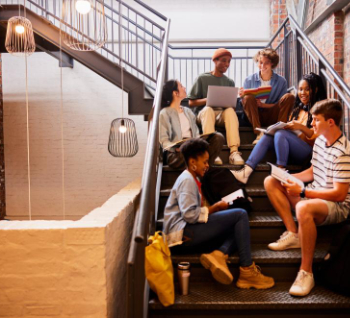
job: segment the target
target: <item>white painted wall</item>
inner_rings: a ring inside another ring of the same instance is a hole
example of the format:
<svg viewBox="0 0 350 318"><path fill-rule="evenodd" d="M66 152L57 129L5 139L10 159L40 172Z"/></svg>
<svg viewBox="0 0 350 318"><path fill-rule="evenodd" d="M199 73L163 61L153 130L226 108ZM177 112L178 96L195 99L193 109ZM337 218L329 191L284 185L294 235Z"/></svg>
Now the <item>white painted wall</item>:
<svg viewBox="0 0 350 318"><path fill-rule="evenodd" d="M269 21L269 12L270 0L264 0L175 0L144 0L143 2L156 10L171 19L170 43L199 42L203 43L214 42L247 42L266 41L270 38ZM126 0L125 2L143 12L147 12L131 0Z"/></svg>
<svg viewBox="0 0 350 318"><path fill-rule="evenodd" d="M124 159L111 157L107 149L110 125L113 119L121 116L121 90L75 61L73 69L63 68L63 123L64 145L65 212L67 218L77 219L105 201L133 179L141 176L147 131L147 123L143 121L143 116L132 116L136 123L140 149L136 157ZM32 218L63 218L62 163L60 105L60 69L56 60L44 53L36 53L28 58L29 127L31 191ZM11 218L28 218L28 180L25 81L25 59L14 57L8 54L2 54L4 105L4 128L6 193L7 215ZM127 110L127 94L124 98L124 115Z"/></svg>

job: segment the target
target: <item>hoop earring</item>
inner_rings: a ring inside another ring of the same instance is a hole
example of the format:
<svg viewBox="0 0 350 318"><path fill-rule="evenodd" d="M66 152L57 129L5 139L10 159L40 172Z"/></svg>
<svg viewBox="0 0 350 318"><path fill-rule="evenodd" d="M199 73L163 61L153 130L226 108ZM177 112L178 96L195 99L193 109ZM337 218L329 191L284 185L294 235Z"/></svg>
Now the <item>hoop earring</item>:
<svg viewBox="0 0 350 318"><path fill-rule="evenodd" d="M191 170L195 172L197 170L197 166L196 165L192 165L191 168Z"/></svg>

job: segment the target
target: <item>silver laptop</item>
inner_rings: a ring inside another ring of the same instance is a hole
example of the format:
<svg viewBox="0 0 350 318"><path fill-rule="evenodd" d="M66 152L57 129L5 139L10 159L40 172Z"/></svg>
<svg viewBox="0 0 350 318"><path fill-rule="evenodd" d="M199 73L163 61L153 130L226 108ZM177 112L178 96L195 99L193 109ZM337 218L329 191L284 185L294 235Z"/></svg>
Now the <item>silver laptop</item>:
<svg viewBox="0 0 350 318"><path fill-rule="evenodd" d="M207 106L214 107L222 107L226 108L231 107L235 108L236 106L239 87L217 86L209 85L208 87L207 102Z"/></svg>

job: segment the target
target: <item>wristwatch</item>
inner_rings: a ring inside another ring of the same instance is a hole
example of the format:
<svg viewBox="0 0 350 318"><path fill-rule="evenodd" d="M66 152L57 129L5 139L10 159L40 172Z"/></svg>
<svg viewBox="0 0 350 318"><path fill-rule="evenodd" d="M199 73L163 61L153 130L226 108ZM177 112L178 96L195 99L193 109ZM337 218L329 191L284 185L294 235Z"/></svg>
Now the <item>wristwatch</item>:
<svg viewBox="0 0 350 318"><path fill-rule="evenodd" d="M301 199L302 198L305 198L305 188L303 188L300 194Z"/></svg>

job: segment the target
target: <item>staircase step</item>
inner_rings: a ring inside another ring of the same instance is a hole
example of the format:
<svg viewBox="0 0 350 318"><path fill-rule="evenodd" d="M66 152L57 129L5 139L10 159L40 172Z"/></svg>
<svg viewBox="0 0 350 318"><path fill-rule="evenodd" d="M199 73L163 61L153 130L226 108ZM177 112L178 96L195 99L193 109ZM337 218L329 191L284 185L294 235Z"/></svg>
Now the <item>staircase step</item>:
<svg viewBox="0 0 350 318"><path fill-rule="evenodd" d="M247 186L252 185L257 185L262 186L265 178L270 174L271 167L267 164L263 163L262 164L258 164L255 170L249 179ZM183 171L183 169L175 169L165 165L163 168L161 187L163 189L172 188L173 185L178 177ZM302 170L302 166L298 165L288 165L286 169L292 173L298 172ZM242 166L226 164L221 165L215 167L220 167L227 168L231 170L238 170L242 168Z"/></svg>
<svg viewBox="0 0 350 318"><path fill-rule="evenodd" d="M254 147L255 146L250 143L246 143L248 144L242 144L239 148L239 150L242 154L243 159L246 161L249 157L250 154ZM223 146L223 147L219 156L223 161L224 163L228 164L229 162L230 149L227 145ZM274 151L268 151L266 155L263 159L262 162L270 162L275 163L276 161L276 155Z"/></svg>
<svg viewBox="0 0 350 318"><path fill-rule="evenodd" d="M252 208L252 212L267 212L274 211L274 209L271 204L268 198L267 197L265 189L261 186L247 186L246 188L248 195L254 200L251 204ZM158 219L159 219L163 218L163 214L165 205L170 193L170 188L166 189L164 189L160 191L159 205L158 214Z"/></svg>
<svg viewBox="0 0 350 318"><path fill-rule="evenodd" d="M252 244L251 249L252 257L254 261L258 264L282 264L286 263L291 264L300 264L301 260L301 249L291 249L283 251L273 251L269 249L266 244ZM190 262L192 264L200 264L199 258L201 254L185 254L181 255L177 254L173 254L172 257L173 262L176 263L184 261ZM318 262L322 260L326 254L330 244L328 243L319 243L316 247L314 255L314 262ZM229 266L234 265L238 265L239 261L239 256L236 254L229 257Z"/></svg>
<svg viewBox="0 0 350 318"><path fill-rule="evenodd" d="M208 282L196 282L190 284L190 293L184 297L178 294L178 285L176 287L175 305L165 308L162 306L156 297L149 301L150 317L167 317L171 318L180 317L184 318L193 317L255 317L259 316L292 317L325 317L329 315L340 317L349 317L350 303L350 298L330 291L324 287L316 285L309 295L305 297L292 297L288 292L291 286L291 282L277 282L273 288L267 290L243 289L237 288L234 284L228 285L222 285L218 283Z"/></svg>

